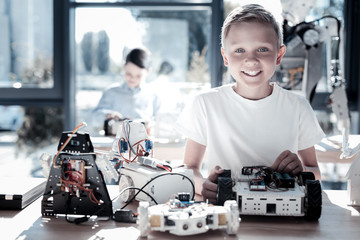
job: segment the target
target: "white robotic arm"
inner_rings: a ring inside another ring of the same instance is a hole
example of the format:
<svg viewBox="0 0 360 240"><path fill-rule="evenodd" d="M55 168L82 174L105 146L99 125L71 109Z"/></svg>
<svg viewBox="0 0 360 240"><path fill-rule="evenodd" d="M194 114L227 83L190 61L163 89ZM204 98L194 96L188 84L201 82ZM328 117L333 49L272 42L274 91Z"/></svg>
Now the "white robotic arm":
<svg viewBox="0 0 360 240"><path fill-rule="evenodd" d="M341 28L341 21L334 16L328 15L319 18L312 21L305 21L316 1L290 1L282 0L284 24L284 44L288 47L282 62L276 74L276 81L284 88L298 92L305 97L311 102L317 86L321 79L326 77L328 90L331 94L328 102L332 109L337 121L337 128L340 133L344 127L348 131L350 124L347 98L345 88L345 81L343 75L342 43ZM323 76L323 62L326 62L327 75Z"/></svg>

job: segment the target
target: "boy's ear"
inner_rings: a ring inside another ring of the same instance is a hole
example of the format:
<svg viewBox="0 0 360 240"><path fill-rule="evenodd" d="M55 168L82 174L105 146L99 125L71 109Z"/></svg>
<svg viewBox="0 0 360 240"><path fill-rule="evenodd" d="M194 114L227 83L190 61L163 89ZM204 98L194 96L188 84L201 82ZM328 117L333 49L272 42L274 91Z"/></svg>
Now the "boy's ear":
<svg viewBox="0 0 360 240"><path fill-rule="evenodd" d="M228 60L226 56L224 48L221 47L221 53L223 58L224 64L227 68L228 65Z"/></svg>
<svg viewBox="0 0 360 240"><path fill-rule="evenodd" d="M276 65L280 65L282 59L286 51L286 46L284 45L282 45L279 50L277 56Z"/></svg>

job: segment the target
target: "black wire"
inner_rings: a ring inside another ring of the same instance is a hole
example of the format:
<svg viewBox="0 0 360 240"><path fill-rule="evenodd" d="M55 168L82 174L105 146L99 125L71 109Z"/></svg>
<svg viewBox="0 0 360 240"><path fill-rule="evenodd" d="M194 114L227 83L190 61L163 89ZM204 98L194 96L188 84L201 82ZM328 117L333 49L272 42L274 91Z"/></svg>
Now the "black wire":
<svg viewBox="0 0 360 240"><path fill-rule="evenodd" d="M188 179L191 184L193 189L193 193L192 200L194 200L195 194L195 187L193 183L190 178L183 174L177 173L166 173L157 176L153 178L145 184L144 184L142 188L138 190L138 191L124 206L120 209L123 209L128 206L130 202L132 202L141 191L143 191L144 188L154 180L160 177L168 175L178 175L183 177L187 179Z"/></svg>
<svg viewBox="0 0 360 240"><path fill-rule="evenodd" d="M326 15L324 16L309 22L304 22L306 21L301 22L294 27L297 27L304 24L309 24L317 22L326 18L332 18L336 20L337 22L337 35L339 39L337 46L336 57L336 59L339 59L340 40L341 40L340 36L341 22L339 19L334 16L330 15Z"/></svg>
<svg viewBox="0 0 360 240"><path fill-rule="evenodd" d="M129 190L134 189L142 192L151 198L151 200L157 205L158 203L157 202L150 194L143 190L139 188L135 187L129 187L125 188L120 192L118 196L113 199L115 200L117 198L127 190ZM132 201L133 200L129 200L128 202Z"/></svg>

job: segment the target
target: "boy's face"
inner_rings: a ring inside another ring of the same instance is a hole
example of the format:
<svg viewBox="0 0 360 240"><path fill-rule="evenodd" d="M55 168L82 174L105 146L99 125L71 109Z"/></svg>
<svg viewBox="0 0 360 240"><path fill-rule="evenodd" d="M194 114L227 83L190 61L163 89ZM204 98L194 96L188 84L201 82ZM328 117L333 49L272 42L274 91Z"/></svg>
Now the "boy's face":
<svg viewBox="0 0 360 240"><path fill-rule="evenodd" d="M282 57L285 53L285 46L282 46L279 50L278 43L278 38L272 26L255 22L242 22L231 25L227 36L224 42L224 48L221 49L225 66L227 66L234 79L241 85L250 88L268 87L268 83L275 71L276 65L279 65Z"/></svg>
<svg viewBox="0 0 360 240"><path fill-rule="evenodd" d="M142 80L146 78L148 71L148 70L138 67L138 66L131 62L128 62L124 67L125 80L127 84L130 88L134 88L139 86Z"/></svg>

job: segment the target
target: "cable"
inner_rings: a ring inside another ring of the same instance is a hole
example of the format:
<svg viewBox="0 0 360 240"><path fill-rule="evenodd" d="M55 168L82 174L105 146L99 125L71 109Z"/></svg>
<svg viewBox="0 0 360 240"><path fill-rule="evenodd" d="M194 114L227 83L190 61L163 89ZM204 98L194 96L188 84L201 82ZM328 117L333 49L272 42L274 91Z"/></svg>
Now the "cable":
<svg viewBox="0 0 360 240"><path fill-rule="evenodd" d="M141 144L145 141L151 141L148 139L142 139L137 142L133 144L130 141L130 132L131 130L130 125L130 121L126 120L123 123L122 127L123 129L124 137L121 137L118 141L118 150L119 154L127 163L132 162L133 162L140 156L145 156L150 153L148 153ZM121 152L122 149L121 142L122 141L126 142L130 149L128 158L124 157L124 156ZM131 152L135 155L133 159L132 160ZM150 151L152 157L153 153L152 148ZM134 148L134 147L136 147L136 152Z"/></svg>
<svg viewBox="0 0 360 240"><path fill-rule="evenodd" d="M119 193L117 197L116 197L111 201L114 201L116 199L127 190L129 190L134 189L142 192L147 195L147 196L151 198L151 200L157 205L158 203L157 202L150 194L143 190L139 188L135 187L127 187L125 188Z"/></svg>
<svg viewBox="0 0 360 240"><path fill-rule="evenodd" d="M194 184L191 180L190 178L183 174L177 173L165 173L160 175L159 175L155 177L150 180L145 184L144 184L142 188L138 190L138 191L124 206L120 209L123 209L128 206L130 202L132 202L141 191L149 184L156 179L163 176L170 175L176 175L181 176L185 178L190 182L192 186L193 192L192 200L194 200L195 194L195 188Z"/></svg>
<svg viewBox="0 0 360 240"><path fill-rule="evenodd" d="M341 40L340 36L341 22L339 19L334 16L330 15L326 15L324 16L309 22L305 22L305 21L299 23L294 27L297 27L304 24L310 24L321 21L322 20L327 18L331 18L336 20L337 22L337 36L339 40L337 45L336 58L337 59L339 59L340 40Z"/></svg>
<svg viewBox="0 0 360 240"><path fill-rule="evenodd" d="M74 134L83 127L88 125L84 122L83 122L76 127L75 128L69 136L68 138L58 151L54 157L53 160L53 165L55 168L59 168L59 167L56 162L56 159L60 153L66 146L69 142L73 136L73 134Z"/></svg>

